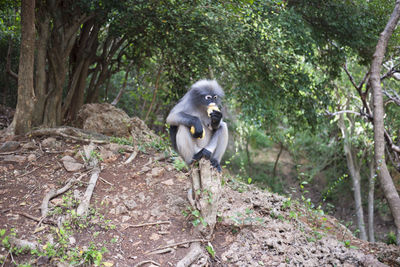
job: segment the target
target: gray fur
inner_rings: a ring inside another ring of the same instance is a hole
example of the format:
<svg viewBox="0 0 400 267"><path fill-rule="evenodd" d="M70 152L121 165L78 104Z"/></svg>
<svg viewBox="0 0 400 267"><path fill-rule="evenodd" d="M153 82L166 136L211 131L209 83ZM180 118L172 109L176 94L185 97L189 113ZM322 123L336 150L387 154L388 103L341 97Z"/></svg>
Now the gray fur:
<svg viewBox="0 0 400 267"><path fill-rule="evenodd" d="M226 149L228 141L228 130L227 125L222 119L218 128L213 130L210 126L211 120L206 111L207 107L199 103L199 96L206 94L214 95L218 95L218 104L220 104L220 100L224 95L223 90L215 80L200 80L191 86L191 88L185 95L176 105L171 111L167 118L166 122L173 127L177 126L176 139L176 149L188 165L191 162L194 154L205 148L212 153L211 157L215 159L220 163L222 157ZM194 138L190 132L190 121L187 115L199 118L205 132L205 137L201 139Z"/></svg>

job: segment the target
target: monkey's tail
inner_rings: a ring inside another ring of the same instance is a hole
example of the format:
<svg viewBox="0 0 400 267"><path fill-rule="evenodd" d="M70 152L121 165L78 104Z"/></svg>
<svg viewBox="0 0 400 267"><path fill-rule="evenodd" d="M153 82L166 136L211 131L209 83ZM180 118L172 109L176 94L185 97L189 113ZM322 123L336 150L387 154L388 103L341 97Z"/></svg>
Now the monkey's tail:
<svg viewBox="0 0 400 267"><path fill-rule="evenodd" d="M175 126L171 125L169 130L170 134L170 137L172 145L175 151L178 151L177 147L176 138L177 133L178 129L178 126Z"/></svg>

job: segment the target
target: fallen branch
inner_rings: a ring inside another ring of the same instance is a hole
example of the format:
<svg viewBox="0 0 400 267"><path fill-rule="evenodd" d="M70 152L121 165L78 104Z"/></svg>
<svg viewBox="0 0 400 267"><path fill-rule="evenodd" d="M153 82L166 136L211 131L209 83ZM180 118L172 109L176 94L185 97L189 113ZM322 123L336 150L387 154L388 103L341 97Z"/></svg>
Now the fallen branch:
<svg viewBox="0 0 400 267"><path fill-rule="evenodd" d="M47 219L38 218L26 213L22 212L19 212L21 213L17 213L20 215L37 222L41 222L45 224L56 226L57 226L57 223L55 221Z"/></svg>
<svg viewBox="0 0 400 267"><path fill-rule="evenodd" d="M65 127L49 128L44 128L32 131L27 134L27 135L32 136L44 136L48 135L53 136L53 135L71 139L78 141L95 143L99 144L103 144L108 143L110 142L108 137L104 135L97 133L88 132L78 128L63 126ZM93 137L95 137L98 139L93 139Z"/></svg>
<svg viewBox="0 0 400 267"><path fill-rule="evenodd" d="M18 176L19 178L30 174L42 167L44 166L39 166L30 171L25 173Z"/></svg>
<svg viewBox="0 0 400 267"><path fill-rule="evenodd" d="M105 178L100 177L100 180L105 183L111 186L113 186L115 185L111 183L104 179Z"/></svg>
<svg viewBox="0 0 400 267"><path fill-rule="evenodd" d="M136 228L146 226L148 226L162 224L171 224L171 222L169 221L156 221L158 222L145 223L133 225L129 225L125 226L122 230L126 230L128 228L133 227L131 228Z"/></svg>
<svg viewBox="0 0 400 267"><path fill-rule="evenodd" d="M138 153L136 150L130 155L130 156L124 163L124 164L128 164L132 162L136 157Z"/></svg>
<svg viewBox="0 0 400 267"><path fill-rule="evenodd" d="M148 254L149 255L162 254L169 253L175 251L171 248L164 248L166 249L162 249L154 251Z"/></svg>
<svg viewBox="0 0 400 267"><path fill-rule="evenodd" d="M144 254L148 254L155 251L161 250L166 248L170 248L178 246L192 243L197 242L201 243L208 242L209 242L209 240L201 239L194 239L192 240L184 241L176 243L175 243L161 247L160 247L156 249L150 250L144 253Z"/></svg>
<svg viewBox="0 0 400 267"><path fill-rule="evenodd" d="M53 189L48 192L44 198L42 202L41 209L41 220L42 222L47 215L48 211L48 204L50 200L59 195L62 194L70 189L76 181L76 179L75 178L70 178L65 186L58 190Z"/></svg>
<svg viewBox="0 0 400 267"><path fill-rule="evenodd" d="M150 260L146 260L141 262L140 262L137 264L133 266L135 267L139 267L145 264L150 263L157 266L160 266L160 264L154 261Z"/></svg>
<svg viewBox="0 0 400 267"><path fill-rule="evenodd" d="M87 214L90 203L91 198L96 184L100 173L100 168L97 166L96 165L93 169L93 170L89 183L82 200L77 209L77 215L80 216L85 215Z"/></svg>
<svg viewBox="0 0 400 267"><path fill-rule="evenodd" d="M179 267L187 267L192 265L192 263L193 263L203 255L206 256L203 251L202 247L200 246L200 242L195 242L191 244L191 245L189 253L186 254L184 258L179 261L176 266Z"/></svg>

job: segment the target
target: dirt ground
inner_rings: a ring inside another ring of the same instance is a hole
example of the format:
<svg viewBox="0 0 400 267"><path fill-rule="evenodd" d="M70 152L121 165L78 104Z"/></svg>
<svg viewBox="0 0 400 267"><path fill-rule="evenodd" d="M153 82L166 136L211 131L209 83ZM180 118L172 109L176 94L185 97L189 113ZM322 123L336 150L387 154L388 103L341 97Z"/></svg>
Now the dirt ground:
<svg viewBox="0 0 400 267"><path fill-rule="evenodd" d="M85 219L78 218L74 212L87 187L91 172L86 166L81 153L82 147L88 143L62 138L36 137L17 139L10 151L0 152L0 229L6 230L3 238L8 235L34 243L42 254L34 255L22 252L15 252L3 242L0 251L0 263L4 266L23 264L50 266L69 266L65 261L78 266L87 265L116 266L174 266L189 250L190 241L204 238L193 234L193 216L183 216L191 213L186 196L190 185L187 174L176 169L168 157L154 147L149 146L139 149L125 145L109 144L97 145L97 155L100 160L101 171L92 197L90 213ZM372 244L353 238L348 230L334 219L309 210L296 202L236 181L224 172L222 201L220 205L220 216L212 239L203 243L211 252L207 266L400 266L400 249L380 243ZM51 200L50 211L45 220L40 223L42 199L52 189L60 189L72 176L79 181L66 192ZM70 156L79 169L67 171L65 156ZM124 163L134 153L138 153L130 164ZM59 253L49 252L49 246Z"/></svg>

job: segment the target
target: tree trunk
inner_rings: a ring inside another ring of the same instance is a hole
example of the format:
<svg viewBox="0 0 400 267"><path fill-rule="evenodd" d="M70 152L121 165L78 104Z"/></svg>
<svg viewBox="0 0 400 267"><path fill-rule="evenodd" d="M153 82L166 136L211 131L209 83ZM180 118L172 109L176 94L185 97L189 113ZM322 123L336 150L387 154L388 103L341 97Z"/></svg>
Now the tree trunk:
<svg viewBox="0 0 400 267"><path fill-rule="evenodd" d="M370 81L373 91L374 108L373 112L374 132L374 143L375 161L378 177L385 196L387 200L393 216L397 230L397 244L400 245L400 199L397 191L393 183L392 178L388 170L385 159L384 121L384 115L385 115L383 103L383 95L381 85L380 72L388 41L390 38L398 22L400 14L400 0L397 0L392 14L384 30L380 35L373 58L371 65L371 71Z"/></svg>
<svg viewBox="0 0 400 267"><path fill-rule="evenodd" d="M362 205L361 188L360 183L361 179L360 170L360 164L356 164L356 157L351 144L349 138L348 130L344 122L344 115L340 113L339 117L339 121L338 125L342 132L344 146L344 150L348 167L353 185L354 196L356 216L357 220L357 225L360 232L360 239L367 240L367 236L365 226L363 209ZM351 123L350 128L352 129L355 127Z"/></svg>
<svg viewBox="0 0 400 267"><path fill-rule="evenodd" d="M96 67L92 75L91 81L88 90L86 99L86 103L94 103L98 102L99 95L100 91L100 86L111 76L112 72L112 60L114 56L127 39L125 35L121 38L116 38L109 36L105 42L103 46L103 51L100 57L102 59L98 62Z"/></svg>
<svg viewBox="0 0 400 267"><path fill-rule="evenodd" d="M280 157L283 151L283 146L282 142L278 143L280 144L280 149L278 153L277 157L274 164L273 171L273 178L275 179L277 175L277 169Z"/></svg>
<svg viewBox="0 0 400 267"><path fill-rule="evenodd" d="M158 70L158 71L154 88L153 94L152 101L148 110L145 117L144 121L147 122L149 116L153 108L153 106L156 100L156 97L159 86L159 81L161 76L162 68L163 68L162 65L161 65Z"/></svg>
<svg viewBox="0 0 400 267"><path fill-rule="evenodd" d="M124 79L123 84L117 95L113 101L112 101L111 105L116 106L123 94L125 90L127 85L127 81L129 76L130 69L133 63L133 60L129 65L126 71Z"/></svg>
<svg viewBox="0 0 400 267"><path fill-rule="evenodd" d="M90 64L94 61L98 44L99 25L94 23L94 19L87 21L82 28L81 34L79 39L76 43L70 58L72 58L71 63L73 65L71 73L72 73L72 78L70 78L70 82L68 94L63 104L62 113L62 117L67 121L73 121L76 117L77 113L84 103L84 97L86 82L88 76Z"/></svg>
<svg viewBox="0 0 400 267"><path fill-rule="evenodd" d="M35 34L35 0L21 0L21 42L18 77L18 98L16 110L13 121L11 125L11 132L18 134L24 134L31 130L33 113L35 100L34 83L33 75L34 71Z"/></svg>
<svg viewBox="0 0 400 267"><path fill-rule="evenodd" d="M374 231L374 197L375 177L375 166L374 161L375 160L371 159L369 166L370 171L369 180L368 202L368 227L369 241L371 242L375 242Z"/></svg>
<svg viewBox="0 0 400 267"><path fill-rule="evenodd" d="M46 98L47 88L47 79L48 77L46 71L47 48L50 32L50 20L48 15L42 12L38 12L39 16L37 18L38 31L37 48L36 58L35 87L35 91L37 100L35 104L35 111L33 115L33 126L38 126L42 124L43 120L43 115ZM42 3L39 1L40 5ZM40 7L37 8L40 10Z"/></svg>

